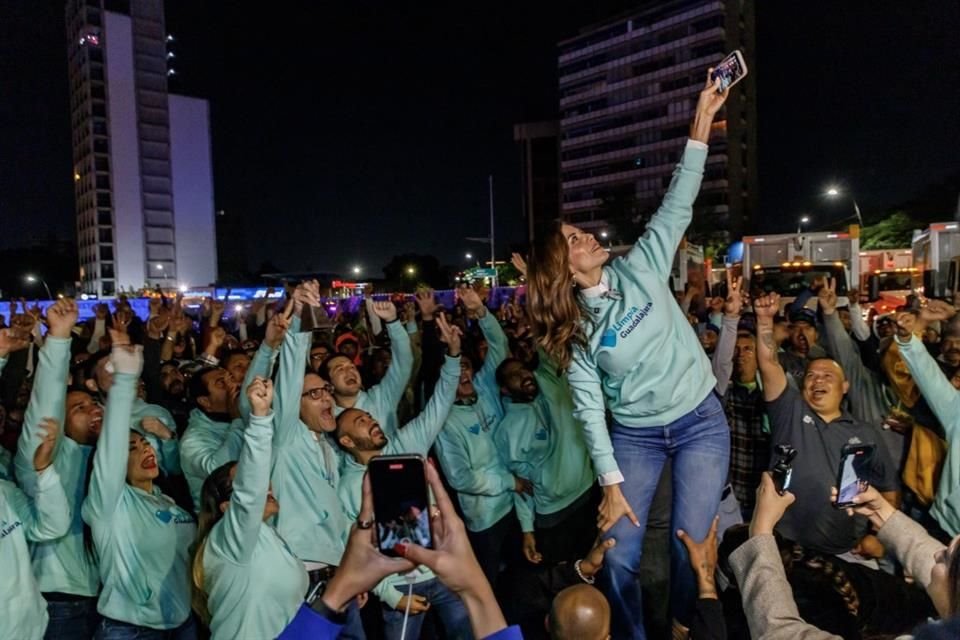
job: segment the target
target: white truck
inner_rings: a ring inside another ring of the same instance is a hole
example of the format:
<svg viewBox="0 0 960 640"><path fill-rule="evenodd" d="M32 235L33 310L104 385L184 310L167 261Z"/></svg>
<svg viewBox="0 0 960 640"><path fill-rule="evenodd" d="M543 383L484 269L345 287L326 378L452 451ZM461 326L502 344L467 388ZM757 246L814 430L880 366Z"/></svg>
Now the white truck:
<svg viewBox="0 0 960 640"><path fill-rule="evenodd" d="M951 297L960 290L960 272L960 222L943 222L933 223L925 230L915 234L912 242L913 264L919 281L916 285L926 297L935 298Z"/></svg>
<svg viewBox="0 0 960 640"><path fill-rule="evenodd" d="M813 232L794 234L780 234L744 237L742 266L745 286L754 298L763 293L778 292L784 304L791 301L801 292L806 290L818 276L836 279L838 295L845 296L849 287L859 285L859 225L851 225L847 231Z"/></svg>

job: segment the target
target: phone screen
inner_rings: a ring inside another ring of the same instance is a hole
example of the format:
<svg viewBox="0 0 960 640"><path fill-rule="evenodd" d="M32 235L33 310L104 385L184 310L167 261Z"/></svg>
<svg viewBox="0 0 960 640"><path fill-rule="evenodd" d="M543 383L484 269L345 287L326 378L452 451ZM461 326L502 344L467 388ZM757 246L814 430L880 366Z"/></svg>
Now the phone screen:
<svg viewBox="0 0 960 640"><path fill-rule="evenodd" d="M839 474L837 483L838 491L837 506L847 506L853 503L854 498L865 491L869 486L873 459L873 446L862 446L849 449L845 449L841 459Z"/></svg>
<svg viewBox="0 0 960 640"><path fill-rule="evenodd" d="M745 70L741 65L740 60L736 52L730 54L720 63L715 68L712 74L712 78L714 81L719 77L720 83L719 91L724 91L745 75Z"/></svg>
<svg viewBox="0 0 960 640"><path fill-rule="evenodd" d="M377 457L368 463L373 496L376 527L379 549L384 555L399 556L393 549L399 543L414 543L428 548L432 547L429 514L429 502L423 460L417 456Z"/></svg>

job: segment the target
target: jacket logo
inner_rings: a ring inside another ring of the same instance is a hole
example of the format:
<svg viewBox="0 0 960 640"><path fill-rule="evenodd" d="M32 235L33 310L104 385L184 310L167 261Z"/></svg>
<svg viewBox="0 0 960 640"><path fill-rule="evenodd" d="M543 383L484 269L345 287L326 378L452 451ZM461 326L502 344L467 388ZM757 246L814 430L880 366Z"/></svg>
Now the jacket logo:
<svg viewBox="0 0 960 640"><path fill-rule="evenodd" d="M806 414L803 418L803 423L808 424L814 424L814 421L812 417Z"/></svg>
<svg viewBox="0 0 960 640"><path fill-rule="evenodd" d="M617 337L616 332L612 329L608 329L603 332L601 337L600 344L601 347L615 347L617 343Z"/></svg>
<svg viewBox="0 0 960 640"><path fill-rule="evenodd" d="M618 321L613 325L612 330L619 332L619 338L627 338L632 331L649 315L652 309L652 302L647 302L642 309L634 306L629 309L623 318Z"/></svg>
<svg viewBox="0 0 960 640"><path fill-rule="evenodd" d="M164 524L168 524L172 521L176 524L192 524L194 521L192 517L185 513L180 512L179 510L175 511L167 509L169 510L157 510L154 516Z"/></svg>
<svg viewBox="0 0 960 640"><path fill-rule="evenodd" d="M22 523L18 520L11 523L5 520L0 521L0 540L6 537L22 526Z"/></svg>
<svg viewBox="0 0 960 640"><path fill-rule="evenodd" d="M475 435L479 435L481 431L481 427L478 423L468 427L468 431L472 434Z"/></svg>
<svg viewBox="0 0 960 640"><path fill-rule="evenodd" d="M539 428L535 434L535 439L540 440L547 440L547 433L546 429L542 428Z"/></svg>

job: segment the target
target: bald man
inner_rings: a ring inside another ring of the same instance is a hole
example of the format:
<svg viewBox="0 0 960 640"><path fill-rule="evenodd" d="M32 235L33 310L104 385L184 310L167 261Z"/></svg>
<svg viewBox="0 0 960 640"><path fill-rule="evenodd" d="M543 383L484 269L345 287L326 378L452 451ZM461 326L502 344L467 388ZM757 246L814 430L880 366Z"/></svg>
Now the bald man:
<svg viewBox="0 0 960 640"><path fill-rule="evenodd" d="M582 584L566 588L557 595L553 602L547 621L547 627L552 640L606 640L610 637L610 607L602 593L593 586Z"/></svg>
<svg viewBox="0 0 960 640"><path fill-rule="evenodd" d="M794 460L790 489L797 501L776 528L785 537L811 549L830 554L841 554L851 551L869 531L869 521L863 516L848 517L842 510L834 509L829 499L831 488L836 484L842 450L845 445L875 445L873 458L866 468L869 483L894 501L899 485L896 466L892 462L880 433L881 426L858 421L842 404L850 386L838 362L826 358L812 359L806 365L799 391L788 384L785 372L778 359L776 342L773 336L773 318L779 305L778 295L773 294L758 299L754 305L757 316L757 356L771 430L771 448L784 443L792 445L798 452Z"/></svg>

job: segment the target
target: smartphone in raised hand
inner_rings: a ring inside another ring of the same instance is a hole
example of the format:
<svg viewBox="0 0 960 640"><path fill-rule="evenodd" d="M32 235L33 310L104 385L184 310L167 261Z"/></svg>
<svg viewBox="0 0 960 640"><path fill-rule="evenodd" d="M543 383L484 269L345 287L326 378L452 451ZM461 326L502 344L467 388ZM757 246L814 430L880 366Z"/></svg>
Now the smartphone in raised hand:
<svg viewBox="0 0 960 640"><path fill-rule="evenodd" d="M837 499L833 506L837 508L845 508L855 505L854 499L869 488L872 475L873 459L875 449L874 445L846 445L842 450L836 485L838 492Z"/></svg>
<svg viewBox="0 0 960 640"><path fill-rule="evenodd" d="M739 50L735 50L724 58L714 69L710 77L715 83L718 78L721 81L717 91L720 93L733 86L741 80L747 75L748 71L743 55Z"/></svg>
<svg viewBox="0 0 960 640"><path fill-rule="evenodd" d="M414 543L427 548L432 548L429 512L429 498L424 467L424 460L420 455L405 454L401 455L375 457L368 464L374 507L374 516L379 550L386 555L394 557L400 556L395 550L395 545Z"/></svg>

